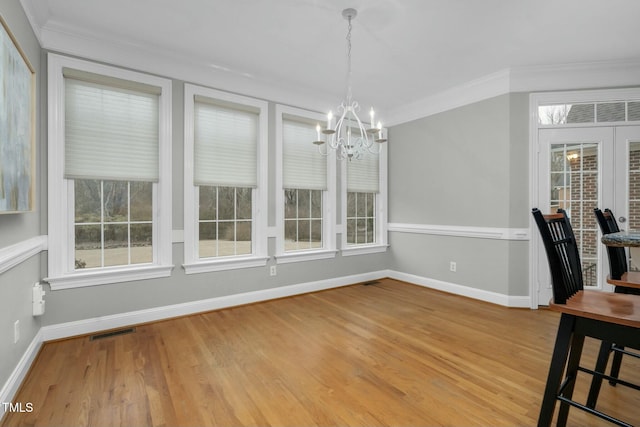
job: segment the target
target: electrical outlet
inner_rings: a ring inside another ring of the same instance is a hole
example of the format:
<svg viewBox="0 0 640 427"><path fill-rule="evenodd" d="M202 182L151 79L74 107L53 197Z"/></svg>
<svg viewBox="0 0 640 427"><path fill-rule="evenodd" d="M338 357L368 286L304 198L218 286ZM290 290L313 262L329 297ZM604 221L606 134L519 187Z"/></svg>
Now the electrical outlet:
<svg viewBox="0 0 640 427"><path fill-rule="evenodd" d="M277 274L277 267L278 266L274 265L270 267L270 275L272 276L276 276Z"/></svg>
<svg viewBox="0 0 640 427"><path fill-rule="evenodd" d="M19 320L16 320L14 323L14 344L18 342L20 338L20 327Z"/></svg>
<svg viewBox="0 0 640 427"><path fill-rule="evenodd" d="M456 272L457 270L457 266L456 262L452 261L450 263L450 271L452 272Z"/></svg>

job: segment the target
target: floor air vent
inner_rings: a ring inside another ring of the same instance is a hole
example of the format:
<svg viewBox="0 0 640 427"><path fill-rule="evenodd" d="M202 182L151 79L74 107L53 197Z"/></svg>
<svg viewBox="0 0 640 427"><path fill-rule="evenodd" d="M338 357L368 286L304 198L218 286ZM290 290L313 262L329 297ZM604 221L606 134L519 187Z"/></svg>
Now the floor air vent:
<svg viewBox="0 0 640 427"><path fill-rule="evenodd" d="M135 332L136 328L128 328L124 329L121 329L107 332L90 336L90 341L102 339L115 336L123 335Z"/></svg>
<svg viewBox="0 0 640 427"><path fill-rule="evenodd" d="M371 281L363 283L363 285L367 286L371 285L375 285L380 283L380 281L376 280L372 281Z"/></svg>

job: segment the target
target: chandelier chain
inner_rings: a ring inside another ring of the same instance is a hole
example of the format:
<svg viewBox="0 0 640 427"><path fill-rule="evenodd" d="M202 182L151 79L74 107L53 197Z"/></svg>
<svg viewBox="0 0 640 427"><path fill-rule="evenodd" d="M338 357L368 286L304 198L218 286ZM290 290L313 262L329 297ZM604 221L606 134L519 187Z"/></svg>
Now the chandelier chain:
<svg viewBox="0 0 640 427"><path fill-rule="evenodd" d="M351 46L352 18L350 15L348 18L348 32L346 37L347 43L347 100L350 104L352 97L352 68L351 61L352 63L351 54Z"/></svg>

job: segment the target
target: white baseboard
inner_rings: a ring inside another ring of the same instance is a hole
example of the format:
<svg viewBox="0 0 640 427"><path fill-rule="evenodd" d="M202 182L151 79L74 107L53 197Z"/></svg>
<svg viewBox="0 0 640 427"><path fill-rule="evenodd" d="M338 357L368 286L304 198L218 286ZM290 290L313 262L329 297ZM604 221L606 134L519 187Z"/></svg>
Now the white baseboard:
<svg viewBox="0 0 640 427"><path fill-rule="evenodd" d="M0 391L0 402L11 402L18 390L31 366L41 347L43 342L41 331L38 331L10 376ZM0 403L0 421L5 414L5 405Z"/></svg>
<svg viewBox="0 0 640 427"><path fill-rule="evenodd" d="M386 277L386 270L330 279L285 286L250 292L219 297L161 307L87 319L42 327L42 340L46 341L93 333L100 331L187 315L284 297L318 291Z"/></svg>
<svg viewBox="0 0 640 427"><path fill-rule="evenodd" d="M512 308L530 308L530 296L512 296L479 289L456 284L391 270L388 270L387 277L438 290L457 295L463 296Z"/></svg>

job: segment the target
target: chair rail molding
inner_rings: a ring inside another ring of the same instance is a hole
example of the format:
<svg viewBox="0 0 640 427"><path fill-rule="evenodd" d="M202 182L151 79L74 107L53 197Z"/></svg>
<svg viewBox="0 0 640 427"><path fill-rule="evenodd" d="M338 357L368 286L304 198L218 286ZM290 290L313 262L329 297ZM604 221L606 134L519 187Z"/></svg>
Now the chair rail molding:
<svg viewBox="0 0 640 427"><path fill-rule="evenodd" d="M48 240L46 235L40 235L0 249L0 274L5 272L35 255L48 249Z"/></svg>
<svg viewBox="0 0 640 427"><path fill-rule="evenodd" d="M420 234L439 235L456 237L477 238L503 240L519 240L528 241L530 238L530 232L529 228L510 228L488 227L464 226L437 225L431 224L392 223L391 223L388 223L388 231L416 234Z"/></svg>

